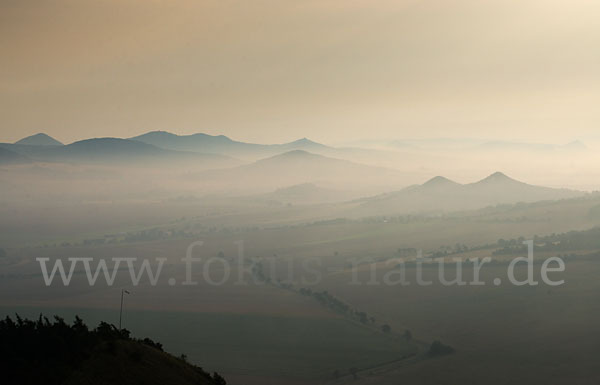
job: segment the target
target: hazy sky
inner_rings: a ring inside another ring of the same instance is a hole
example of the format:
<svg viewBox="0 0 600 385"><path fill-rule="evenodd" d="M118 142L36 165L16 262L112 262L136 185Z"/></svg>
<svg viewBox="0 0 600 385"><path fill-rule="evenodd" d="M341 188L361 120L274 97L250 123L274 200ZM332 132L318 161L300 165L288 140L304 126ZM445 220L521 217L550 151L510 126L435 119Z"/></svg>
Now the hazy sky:
<svg viewBox="0 0 600 385"><path fill-rule="evenodd" d="M448 0L428 1L406 0L178 0L0 0L0 141L11 141L42 130L65 142L93 136L130 136L158 129L184 134L197 132L222 133L237 139L261 142L282 142L305 136L328 143L364 138L449 137L462 136L559 143L596 134L600 125L600 0Z"/></svg>

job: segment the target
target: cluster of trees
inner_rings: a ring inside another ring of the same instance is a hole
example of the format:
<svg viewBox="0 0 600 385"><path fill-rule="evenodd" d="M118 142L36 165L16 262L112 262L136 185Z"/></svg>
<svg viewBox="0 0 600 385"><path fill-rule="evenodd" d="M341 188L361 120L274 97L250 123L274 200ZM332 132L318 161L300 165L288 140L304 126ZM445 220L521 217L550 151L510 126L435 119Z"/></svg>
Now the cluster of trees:
<svg viewBox="0 0 600 385"><path fill-rule="evenodd" d="M56 385L64 383L75 370L80 367L98 349L103 349L110 354L116 354L117 346L117 341L128 341L146 345L158 350L162 351L162 344L146 338L140 340L132 339L128 330L117 328L113 325L102 322L94 329L89 329L82 319L76 316L73 324L67 324L64 319L56 316L51 320L41 315L37 320L23 319L17 315L14 321L10 316L0 321L0 361L2 365L2 383L28 385L39 384ZM226 385L225 380L216 373L212 376L197 366L192 366L203 377L218 385ZM132 354L130 358L134 361L139 361L141 353L137 351L137 355Z"/></svg>
<svg viewBox="0 0 600 385"><path fill-rule="evenodd" d="M218 232L227 233L234 233L246 231L257 231L261 229L257 226L247 227L225 227L221 228L213 227L208 227L199 223L194 224L188 224L184 226L168 228L154 228L120 234L106 234L102 237L85 239L81 244L85 246L90 246L106 244L126 243L150 241L174 239L184 239L197 237L203 233L214 233ZM70 242L62 242L60 246L64 247L73 246ZM56 247L56 244L51 245Z"/></svg>
<svg viewBox="0 0 600 385"><path fill-rule="evenodd" d="M353 378L355 381L358 377L358 368L354 367L352 367L348 369L348 374L350 374ZM335 369L333 373L333 378L336 379L340 378L342 374L339 369Z"/></svg>
<svg viewBox="0 0 600 385"><path fill-rule="evenodd" d="M579 231L573 231L557 234L554 233L547 236L534 236L533 241L535 246L535 250L540 251L552 251L561 252L573 250L589 250L600 249L600 227L596 227L589 230ZM521 254L527 252L527 245L522 244L526 239L522 236L518 238L509 240L499 239L497 243L498 250L494 251L492 255L504 255Z"/></svg>
<svg viewBox="0 0 600 385"><path fill-rule="evenodd" d="M351 222L350 221L350 220L346 218L337 218L333 219L316 221L311 223L306 224L306 226L314 226L331 225L342 224Z"/></svg>
<svg viewBox="0 0 600 385"><path fill-rule="evenodd" d="M107 234L102 237L84 239L81 244L85 246L94 246L106 244L110 244L136 242L150 241L180 238L190 238L195 236L197 234L179 229L166 229L154 228L152 229L143 230L135 232L128 232L124 234ZM68 242L64 242L59 245L63 247L68 247L77 244L72 244Z"/></svg>
<svg viewBox="0 0 600 385"><path fill-rule="evenodd" d="M399 223L404 224L428 222L439 219L440 215L436 214L434 215L405 215L379 216L367 217L358 219L346 218L336 218L327 220L323 220L301 224L276 226L269 229L284 228L292 228L314 226L333 225L349 223L365 223L369 224L378 223Z"/></svg>
<svg viewBox="0 0 600 385"><path fill-rule="evenodd" d="M365 312L356 310L341 300L332 295L327 291L314 292L309 288L302 288L297 291L302 295L309 296L317 300L319 303L337 313L356 320L364 324L374 324L376 320Z"/></svg>
<svg viewBox="0 0 600 385"><path fill-rule="evenodd" d="M413 336L411 331L407 329L403 334L402 337L408 342L412 341ZM385 324L381 326L381 331L385 333L391 333L392 331L391 326L387 324Z"/></svg>
<svg viewBox="0 0 600 385"><path fill-rule="evenodd" d="M401 257L416 257L418 253L418 250L415 248L398 248L397 251L398 256Z"/></svg>
<svg viewBox="0 0 600 385"><path fill-rule="evenodd" d="M427 354L432 357L437 356L445 355L454 353L454 349L451 347L442 343L438 340L436 340L431 344Z"/></svg>
<svg viewBox="0 0 600 385"><path fill-rule="evenodd" d="M434 258L438 258L463 253L468 251L471 249L465 244L457 243L453 246L442 246L436 251L429 253L428 257Z"/></svg>
<svg viewBox="0 0 600 385"><path fill-rule="evenodd" d="M90 331L80 318L76 317L75 322L71 325L66 324L62 318L56 317L51 321L47 318L40 317L37 321L24 320L17 315L14 321L9 317L0 321L0 360L5 368L2 375L8 379L7 383L37 384L41 383L50 384L60 384L74 368L79 367L83 361L89 357L94 347L104 341L129 338L129 333L125 330L118 330L105 323L101 323L96 329Z"/></svg>
<svg viewBox="0 0 600 385"><path fill-rule="evenodd" d="M252 272L256 278L263 282L268 283L272 282L271 281L270 277L267 276L264 271L263 266L261 262L258 262L252 265Z"/></svg>
<svg viewBox="0 0 600 385"><path fill-rule="evenodd" d="M363 223L399 223L403 224L418 223L429 222L433 220L439 219L439 215L398 215L394 216L384 216L368 217L357 220Z"/></svg>
<svg viewBox="0 0 600 385"><path fill-rule="evenodd" d="M124 235L121 239L115 238L111 239L117 239L122 242L132 242L149 241L169 239L176 238L190 238L195 234L179 229L166 229L155 228L151 229L143 230L136 232L129 232Z"/></svg>

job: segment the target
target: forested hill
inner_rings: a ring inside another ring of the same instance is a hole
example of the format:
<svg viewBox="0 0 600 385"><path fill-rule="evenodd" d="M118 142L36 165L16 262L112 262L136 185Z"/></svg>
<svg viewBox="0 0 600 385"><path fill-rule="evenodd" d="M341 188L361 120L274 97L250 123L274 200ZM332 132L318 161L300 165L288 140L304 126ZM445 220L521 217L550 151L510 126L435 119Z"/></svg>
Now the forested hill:
<svg viewBox="0 0 600 385"><path fill-rule="evenodd" d="M22 319L17 316L15 320L8 317L0 322L0 361L3 369L0 379L1 384L14 385L61 385L107 385L112 384L183 385L223 385L227 382L217 373L209 374L201 368L186 362L185 356L177 358L163 351L162 345L147 338L142 340L131 338L127 330L119 330L112 325L101 323L96 329L89 329L79 317L73 324L68 324L61 318L55 317L52 321L41 316L35 321Z"/></svg>

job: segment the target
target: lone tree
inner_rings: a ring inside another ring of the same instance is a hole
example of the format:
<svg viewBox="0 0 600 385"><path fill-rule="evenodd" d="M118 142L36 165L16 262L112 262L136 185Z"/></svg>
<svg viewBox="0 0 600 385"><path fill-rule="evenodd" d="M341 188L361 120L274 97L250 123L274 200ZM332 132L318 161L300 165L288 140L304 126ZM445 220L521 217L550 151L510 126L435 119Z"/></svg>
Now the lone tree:
<svg viewBox="0 0 600 385"><path fill-rule="evenodd" d="M381 326L381 331L385 333L390 333L391 331L391 327L387 324L385 324Z"/></svg>
<svg viewBox="0 0 600 385"><path fill-rule="evenodd" d="M413 338L412 333L411 331L407 329L407 331L406 329L403 335L407 342L410 342L412 339Z"/></svg>
<svg viewBox="0 0 600 385"><path fill-rule="evenodd" d="M355 380L358 378L357 373L358 369L355 367L351 367L349 370L349 372L353 377L354 381Z"/></svg>
<svg viewBox="0 0 600 385"><path fill-rule="evenodd" d="M440 341L436 340L431 345L427 354L430 356L438 356L450 354L454 353L454 349L451 347L447 345L442 344Z"/></svg>

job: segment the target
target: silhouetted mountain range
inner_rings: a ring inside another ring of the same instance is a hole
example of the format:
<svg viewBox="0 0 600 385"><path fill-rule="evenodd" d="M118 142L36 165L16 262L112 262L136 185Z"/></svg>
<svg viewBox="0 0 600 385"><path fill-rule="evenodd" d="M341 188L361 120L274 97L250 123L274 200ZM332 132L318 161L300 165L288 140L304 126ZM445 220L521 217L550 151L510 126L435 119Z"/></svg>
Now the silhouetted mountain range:
<svg viewBox="0 0 600 385"><path fill-rule="evenodd" d="M224 154L236 157L260 158L284 152L299 149L306 150L323 149L328 147L326 146L303 138L293 142L281 144L258 144L241 142L233 140L223 135L216 136L200 133L189 135L178 135L163 131L154 131L129 139L153 145L161 148L180 151L189 151L205 153L215 153Z"/></svg>
<svg viewBox="0 0 600 385"><path fill-rule="evenodd" d="M94 138L59 146L12 144L0 144L0 148L26 156L36 161L49 162L113 163L136 164L142 162L146 164L160 164L171 161L194 162L194 164L204 164L208 167L220 167L231 166L241 163L230 157L219 154L205 154L190 152L166 150L155 146L137 141L117 138Z"/></svg>
<svg viewBox="0 0 600 385"><path fill-rule="evenodd" d="M130 139L154 145L161 148L180 151L190 151L208 153L218 153L249 161L253 161L295 150L304 150L315 154L367 164L391 166L396 158L389 152L379 150L351 147L333 147L318 143L306 138L302 138L288 143L278 144L260 144L235 141L223 135L216 136L200 133L189 135L178 135L163 131L153 131Z"/></svg>
<svg viewBox="0 0 600 385"><path fill-rule="evenodd" d="M192 178L187 181L210 193L227 191L237 195L274 194L273 200L306 201L331 201L330 194L315 190L316 186L327 191L343 191L338 200L390 191L396 186L403 186L411 175L394 169L357 163L363 158L385 158L386 153L363 149L330 147L304 138L284 144L259 144L239 142L222 135L214 136L201 133L182 136L163 131L153 131L131 139L109 138L87 139L64 145L44 134L37 134L14 143L0 143L0 164L7 165L34 162L113 164L120 166L136 165L159 166L181 166L181 175ZM415 185L394 192L362 199L360 206L366 215L399 212L443 211L475 208L501 203L525 202L566 198L581 195L581 192L535 186L514 180L501 173L495 173L480 181L468 184L457 183L441 176L433 178L421 185ZM491 142L482 147L519 148L524 144L503 142ZM559 148L568 149L585 149L585 145L578 141ZM245 164L229 155L241 156L252 163ZM281 190L275 194L273 190L289 188L295 186L294 191ZM392 165L398 165L397 159Z"/></svg>

